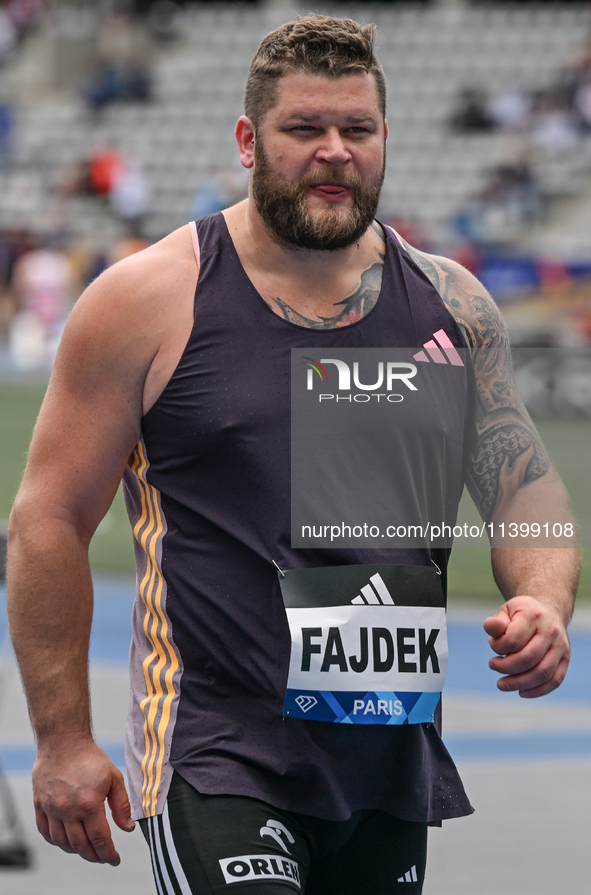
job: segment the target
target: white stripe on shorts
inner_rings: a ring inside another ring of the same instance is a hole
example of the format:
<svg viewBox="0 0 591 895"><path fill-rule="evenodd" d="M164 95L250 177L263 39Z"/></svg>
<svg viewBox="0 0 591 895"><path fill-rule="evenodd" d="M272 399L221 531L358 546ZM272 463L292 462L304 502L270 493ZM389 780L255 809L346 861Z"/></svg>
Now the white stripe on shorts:
<svg viewBox="0 0 591 895"><path fill-rule="evenodd" d="M177 853L172 834L169 817L168 804L165 803L163 815L163 826L164 836L170 861L175 874L177 883L183 895L192 895L191 889L185 875Z"/></svg>
<svg viewBox="0 0 591 895"><path fill-rule="evenodd" d="M148 824L149 844L154 878L158 892L158 895L168 895L162 890L161 878L156 856L155 836L154 823L154 818L148 818Z"/></svg>
<svg viewBox="0 0 591 895"><path fill-rule="evenodd" d="M171 829L167 803L162 816L148 818L148 826L153 869L159 895L187 895L193 895L192 891L185 875L177 853ZM165 857L165 853L171 867L168 866Z"/></svg>

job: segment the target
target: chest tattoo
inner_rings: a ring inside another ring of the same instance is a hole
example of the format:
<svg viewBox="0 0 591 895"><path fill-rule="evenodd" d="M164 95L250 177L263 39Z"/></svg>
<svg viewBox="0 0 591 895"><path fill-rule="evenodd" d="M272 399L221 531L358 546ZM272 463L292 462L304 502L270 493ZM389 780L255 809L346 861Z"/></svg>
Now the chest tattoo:
<svg viewBox="0 0 591 895"><path fill-rule="evenodd" d="M301 326L312 329L322 330L343 327L359 321L371 311L377 302L380 293L384 261L385 255L378 253L379 259L362 272L359 285L353 293L342 300L337 302L333 306L334 312L326 316L319 315L314 318L301 313L293 308L288 302L278 297L274 297L268 302L284 319Z"/></svg>

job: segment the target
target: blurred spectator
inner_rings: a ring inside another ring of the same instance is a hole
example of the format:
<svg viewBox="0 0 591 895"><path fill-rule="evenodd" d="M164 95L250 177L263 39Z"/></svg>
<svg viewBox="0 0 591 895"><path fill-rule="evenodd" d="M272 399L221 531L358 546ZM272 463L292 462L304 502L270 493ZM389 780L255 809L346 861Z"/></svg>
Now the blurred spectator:
<svg viewBox="0 0 591 895"><path fill-rule="evenodd" d="M148 27L156 40L165 43L178 38L180 34L182 10L181 6L173 0L156 0L149 8L147 18Z"/></svg>
<svg viewBox="0 0 591 895"><path fill-rule="evenodd" d="M132 61L139 63L147 64L150 57L150 48L145 29L138 25L137 19L121 4L113 4L107 8L100 21L97 33L97 57L103 61L115 64Z"/></svg>
<svg viewBox="0 0 591 895"><path fill-rule="evenodd" d="M0 231L0 333L6 331L16 312L16 306L14 297L9 288L12 278L12 274L15 258L15 242L12 234L7 231Z"/></svg>
<svg viewBox="0 0 591 895"><path fill-rule="evenodd" d="M112 206L115 212L120 219L128 223L131 232L137 234L141 233L143 219L148 208L150 194L149 187L143 164L139 158L130 153L126 153L121 156L121 166L112 184L110 195Z"/></svg>
<svg viewBox="0 0 591 895"><path fill-rule="evenodd" d="M88 173L89 190L91 194L104 197L109 197L122 175L123 169L123 161L120 153L112 147L106 147L96 151L89 160Z"/></svg>
<svg viewBox="0 0 591 895"><path fill-rule="evenodd" d="M513 163L503 163L494 168L480 193L463 209L457 214L454 223L457 233L463 238L478 244L505 244L511 242L528 225L539 219L542 207L540 186L528 163L522 161Z"/></svg>
<svg viewBox="0 0 591 895"><path fill-rule="evenodd" d="M591 131L591 72L587 80L582 81L574 91L573 100L574 108L580 122L582 130L585 132Z"/></svg>
<svg viewBox="0 0 591 895"><path fill-rule="evenodd" d="M109 255L107 261L108 266L109 266L148 247L149 243L145 240L137 236L131 235L124 237L116 243Z"/></svg>
<svg viewBox="0 0 591 895"><path fill-rule="evenodd" d="M85 98L90 109L96 113L109 104L115 102L128 100L145 101L149 100L151 95L151 77L146 68L139 63L132 61L123 61L117 64L99 61L96 66L90 82L85 91Z"/></svg>
<svg viewBox="0 0 591 895"><path fill-rule="evenodd" d="M576 90L577 86L584 81L588 79L591 74L591 36L587 36L580 45L573 48L571 60L564 66L562 73L561 81L567 88L570 87L572 91Z"/></svg>
<svg viewBox="0 0 591 895"><path fill-rule="evenodd" d="M498 127L510 130L524 130L529 124L532 107L532 98L530 92L521 87L510 87L500 92L492 98L489 108L492 119Z"/></svg>
<svg viewBox="0 0 591 895"><path fill-rule="evenodd" d="M209 214L213 214L226 208L243 198L246 192L243 170L237 171L223 169L211 171L207 180L203 182L196 192L189 210L189 220L197 220Z"/></svg>
<svg viewBox="0 0 591 895"><path fill-rule="evenodd" d="M225 209L228 205L228 192L223 178L220 174L216 174L202 184L198 189L195 195L189 211L189 219L196 220Z"/></svg>
<svg viewBox="0 0 591 895"><path fill-rule="evenodd" d="M535 91L516 85L503 89L487 101L485 92L466 88L461 91L454 112L449 120L449 126L460 132L502 130L505 143L503 151L506 161L492 171L482 190L457 213L453 220L454 229L462 239L472 241L477 245L506 243L520 236L523 228L541 219L543 208L544 183L536 176L537 162L543 162L543 157L558 158L576 149L583 137L591 132L591 36L587 36L583 42L573 50L572 58L561 72L557 72L553 86ZM513 155L508 139L521 142L515 162L509 157ZM539 164L539 170L544 172L544 164Z"/></svg>
<svg viewBox="0 0 591 895"><path fill-rule="evenodd" d="M22 369L32 369L52 365L66 317L71 307L74 279L72 267L64 252L49 248L35 248L21 256L14 268L13 289L18 302L18 312L10 327L10 350L16 365Z"/></svg>
<svg viewBox="0 0 591 895"><path fill-rule="evenodd" d="M557 156L572 149L577 144L580 135L577 120L572 106L563 89L540 91L534 102L530 135L530 140L533 146L540 149L550 156Z"/></svg>
<svg viewBox="0 0 591 895"><path fill-rule="evenodd" d="M35 316L46 329L51 330L70 310L71 290L73 283L73 274L70 262L64 252L49 248L41 247L27 252L17 261L14 271L14 287L19 300L19 309Z"/></svg>
<svg viewBox="0 0 591 895"><path fill-rule="evenodd" d="M150 68L150 47L144 27L139 25L125 10L115 8L108 12L101 21L97 38L97 55L95 68L84 94L89 107L93 112L98 112L110 103L128 100L145 101L150 99L152 80Z"/></svg>
<svg viewBox="0 0 591 895"><path fill-rule="evenodd" d="M90 160L86 159L79 159L74 161L67 163L58 176L55 188L58 195L68 197L89 195L93 194L90 182Z"/></svg>
<svg viewBox="0 0 591 895"><path fill-rule="evenodd" d="M140 233L143 218L148 208L150 192L144 166L140 158L131 151L121 152L109 146L98 149L91 157L88 163L80 162L70 166L62 175L60 183L60 191L66 195L77 195L84 194L86 188L87 193L108 200L111 209L116 216L127 223L131 232Z"/></svg>
<svg viewBox="0 0 591 895"><path fill-rule="evenodd" d="M18 261L22 256L36 247L36 241L32 235L26 230L8 230L0 230L0 289L5 290L10 289L14 276L14 269Z"/></svg>
<svg viewBox="0 0 591 895"><path fill-rule="evenodd" d="M0 6L0 65L5 64L17 44L18 36L18 29L11 18L7 9Z"/></svg>
<svg viewBox="0 0 591 895"><path fill-rule="evenodd" d="M19 41L23 39L29 32L41 19L44 12L44 3L40 0L8 0L5 6L7 12L12 22L16 28Z"/></svg>
<svg viewBox="0 0 591 895"><path fill-rule="evenodd" d="M10 166L12 155L12 142L14 127L14 114L12 106L7 101L0 101L0 171L6 171Z"/></svg>
<svg viewBox="0 0 591 895"><path fill-rule="evenodd" d="M488 111L486 94L484 91L471 88L466 88L461 91L456 107L450 117L450 128L459 133L463 133L489 131L494 128L495 122Z"/></svg>
<svg viewBox="0 0 591 895"><path fill-rule="evenodd" d="M573 58L556 77L556 83L552 86L535 92L517 85L503 89L488 101L483 91L465 87L459 95L455 109L449 119L449 126L459 132L484 131L497 128L506 131L516 131L527 136L530 147L550 157L558 156L575 148L582 134L591 131L591 37L587 37L582 44L573 51Z"/></svg>
<svg viewBox="0 0 591 895"><path fill-rule="evenodd" d="M12 278L12 270L14 262L13 251L13 242L9 233L5 231L0 231L0 293L5 293Z"/></svg>
<svg viewBox="0 0 591 895"><path fill-rule="evenodd" d="M483 204L515 205L519 206L519 216L525 218L533 218L537 215L539 200L539 193L536 181L527 162L507 163L498 165L493 171L481 194Z"/></svg>

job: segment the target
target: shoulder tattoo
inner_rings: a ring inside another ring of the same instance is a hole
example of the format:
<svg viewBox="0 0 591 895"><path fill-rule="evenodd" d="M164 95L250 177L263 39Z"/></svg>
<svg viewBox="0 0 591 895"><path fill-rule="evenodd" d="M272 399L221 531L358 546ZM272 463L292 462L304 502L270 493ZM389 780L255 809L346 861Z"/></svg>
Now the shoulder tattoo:
<svg viewBox="0 0 591 895"><path fill-rule="evenodd" d="M511 352L506 329L497 305L477 279L455 262L420 252L404 242L405 247L417 265L432 283L461 328L472 355L476 388L475 429L469 461L467 483L471 494L483 518L489 522L518 489L546 475L552 468L535 428L517 392L513 376Z"/></svg>

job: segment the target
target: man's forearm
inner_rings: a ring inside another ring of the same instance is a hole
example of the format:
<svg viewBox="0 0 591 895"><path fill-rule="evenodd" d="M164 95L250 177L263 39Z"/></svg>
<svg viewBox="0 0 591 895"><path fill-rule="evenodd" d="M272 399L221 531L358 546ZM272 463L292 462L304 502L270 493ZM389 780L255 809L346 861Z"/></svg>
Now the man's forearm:
<svg viewBox="0 0 591 895"><path fill-rule="evenodd" d="M88 681L88 651L92 614L92 590L87 544L74 525L63 518L35 517L35 512L16 508L10 524L7 599L12 637L27 696L31 718L37 739L37 757L32 775L36 821L39 830L47 841L92 862L119 864L120 858L114 845L105 811L105 799L109 803L114 821L122 830L131 831L134 827L122 774L92 739Z"/></svg>
<svg viewBox="0 0 591 895"><path fill-rule="evenodd" d="M495 532L503 522L505 537L493 537L492 566L496 582L506 600L523 594L534 597L558 615L565 627L571 619L580 573L580 551L578 547L578 535L567 492L552 468L544 477L528 485L516 488L511 499L506 495L504 503L495 516ZM558 529L563 534L559 538L553 533ZM534 531L539 531L539 535L533 536ZM517 538L511 535L517 531Z"/></svg>
<svg viewBox="0 0 591 895"><path fill-rule="evenodd" d="M29 513L14 513L10 524L7 587L7 604L11 635L27 696L31 719L38 742L62 735L90 735L90 717L88 675L88 648L92 616L92 587L87 551L70 524L58 519L37 518L37 525L25 520Z"/></svg>
<svg viewBox="0 0 591 895"><path fill-rule="evenodd" d="M546 548L509 548L493 548L491 553L493 573L498 586L506 600L521 595L532 596L557 613L565 627L571 619L580 572L580 551L575 548L564 547Z"/></svg>

